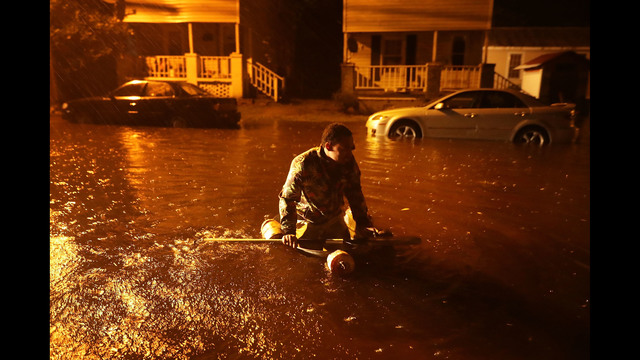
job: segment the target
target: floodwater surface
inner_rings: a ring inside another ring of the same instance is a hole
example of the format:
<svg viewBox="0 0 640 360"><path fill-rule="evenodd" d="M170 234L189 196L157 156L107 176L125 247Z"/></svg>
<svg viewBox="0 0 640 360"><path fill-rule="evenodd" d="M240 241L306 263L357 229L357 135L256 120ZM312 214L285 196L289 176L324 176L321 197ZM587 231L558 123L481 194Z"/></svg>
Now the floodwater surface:
<svg viewBox="0 0 640 360"><path fill-rule="evenodd" d="M322 259L306 256L281 244L219 242L212 238L257 238L263 219L277 215L278 196L293 157L317 144L326 122L278 120L244 121L240 129L183 129L72 124L52 116L50 124L50 359L584 359L589 358L590 304L590 146L581 144L528 148L502 142L433 140L401 141L367 137L362 120L348 122L356 143L355 155L362 172L362 187L375 224L398 235L421 236L421 245L387 248L356 256L356 271L346 278L330 274Z"/></svg>

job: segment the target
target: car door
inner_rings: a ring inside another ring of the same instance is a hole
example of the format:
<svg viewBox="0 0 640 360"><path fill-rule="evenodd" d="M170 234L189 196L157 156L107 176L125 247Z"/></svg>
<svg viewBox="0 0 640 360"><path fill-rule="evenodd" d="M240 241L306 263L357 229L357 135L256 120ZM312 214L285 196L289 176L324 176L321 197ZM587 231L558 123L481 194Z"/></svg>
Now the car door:
<svg viewBox="0 0 640 360"><path fill-rule="evenodd" d="M115 90L110 94L110 98L116 109L119 115L119 122L125 124L136 124L140 121L138 119L140 114L139 107L141 103L142 95L146 86L146 82L142 81L138 81L126 84Z"/></svg>
<svg viewBox="0 0 640 360"><path fill-rule="evenodd" d="M478 111L479 102L482 94L478 91L466 91L447 98L426 111L426 118L423 125L425 132L424 136L431 137L454 138L475 138L477 130L476 118Z"/></svg>
<svg viewBox="0 0 640 360"><path fill-rule="evenodd" d="M175 93L171 85L165 82L149 81L137 106L138 125L147 125L158 126L167 125L170 117L172 116L172 104L175 100Z"/></svg>
<svg viewBox="0 0 640 360"><path fill-rule="evenodd" d="M178 83L179 90L176 98L177 102L176 108L181 110L194 126L209 126L215 124L216 116L220 107L218 99L215 98L208 93L203 89L189 83Z"/></svg>
<svg viewBox="0 0 640 360"><path fill-rule="evenodd" d="M480 139L497 140L509 140L512 131L517 124L528 117L530 113L530 109L519 99L513 94L503 91L486 91L482 92L482 97L476 118L478 131L476 136Z"/></svg>

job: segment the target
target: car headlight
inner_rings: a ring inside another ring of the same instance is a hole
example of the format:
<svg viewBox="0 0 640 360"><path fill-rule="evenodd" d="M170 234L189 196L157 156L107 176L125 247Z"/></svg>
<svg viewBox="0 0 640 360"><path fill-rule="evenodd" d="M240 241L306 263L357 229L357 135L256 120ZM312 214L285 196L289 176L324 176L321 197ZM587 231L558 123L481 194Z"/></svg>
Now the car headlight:
<svg viewBox="0 0 640 360"><path fill-rule="evenodd" d="M64 110L68 109L69 106L68 103L64 102L61 107L62 107L63 111Z"/></svg>
<svg viewBox="0 0 640 360"><path fill-rule="evenodd" d="M371 117L370 121L374 121L383 122L387 121L391 118L389 116L383 115L375 115Z"/></svg>

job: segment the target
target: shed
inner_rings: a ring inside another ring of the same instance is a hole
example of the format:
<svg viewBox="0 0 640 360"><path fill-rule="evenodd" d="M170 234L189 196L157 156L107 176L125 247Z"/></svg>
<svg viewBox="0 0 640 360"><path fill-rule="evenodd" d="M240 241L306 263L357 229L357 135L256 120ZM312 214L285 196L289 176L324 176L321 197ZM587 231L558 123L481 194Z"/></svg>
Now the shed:
<svg viewBox="0 0 640 360"><path fill-rule="evenodd" d="M584 56L571 51L565 51L556 53L546 54L535 58L515 68L515 69L524 70L521 89L546 103L571 102L580 105L584 105L589 96L590 61Z"/></svg>

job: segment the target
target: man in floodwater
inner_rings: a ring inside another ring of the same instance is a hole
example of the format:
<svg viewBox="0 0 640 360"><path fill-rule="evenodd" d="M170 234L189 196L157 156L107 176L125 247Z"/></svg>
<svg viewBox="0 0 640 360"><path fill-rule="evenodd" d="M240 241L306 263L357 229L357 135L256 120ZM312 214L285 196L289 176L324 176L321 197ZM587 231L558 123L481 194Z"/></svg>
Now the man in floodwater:
<svg viewBox="0 0 640 360"><path fill-rule="evenodd" d="M373 227L361 187L360 179L361 173L353 154L355 147L351 131L344 124L332 123L326 127L322 135L320 146L312 148L294 158L291 164L287 179L279 195L279 209L283 243L296 248L298 239L321 239L338 238L349 240L352 235L356 238L367 237L383 233ZM346 198L355 223L355 231L350 232L345 220L345 205L344 198Z"/></svg>

